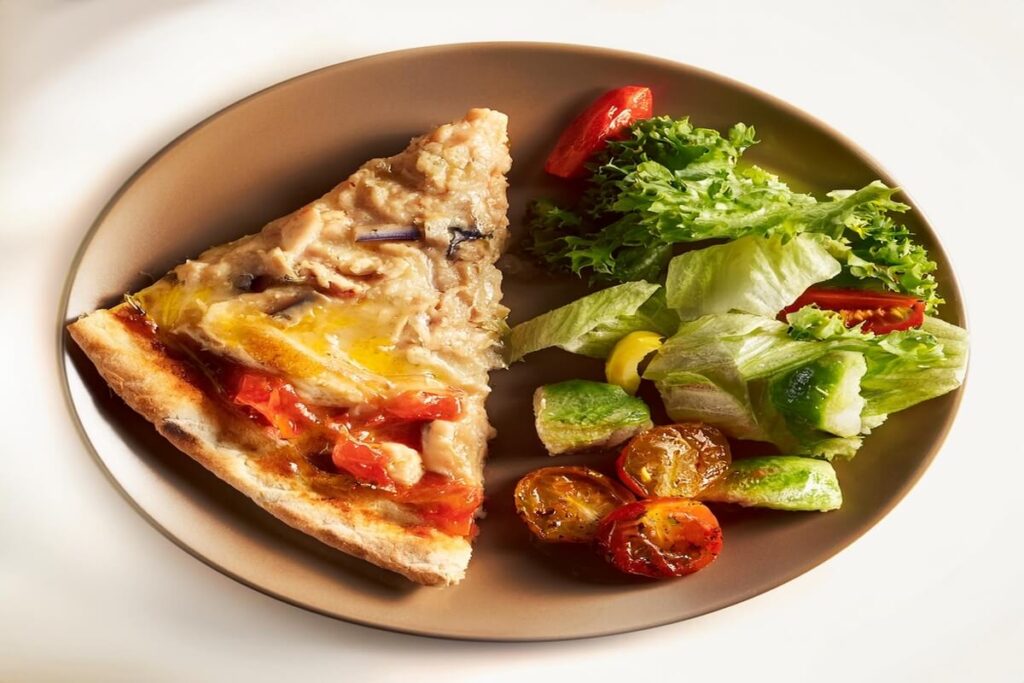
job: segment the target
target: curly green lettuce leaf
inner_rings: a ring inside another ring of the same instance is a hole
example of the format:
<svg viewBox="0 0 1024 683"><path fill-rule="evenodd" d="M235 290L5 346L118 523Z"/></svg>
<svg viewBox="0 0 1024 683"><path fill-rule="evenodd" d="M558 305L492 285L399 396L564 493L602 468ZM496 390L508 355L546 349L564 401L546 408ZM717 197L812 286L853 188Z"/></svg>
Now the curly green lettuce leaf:
<svg viewBox="0 0 1024 683"><path fill-rule="evenodd" d="M903 213L910 209L907 205L886 198L861 204L843 220L843 239L850 248L845 261L845 281L855 284L859 280L865 280L886 290L913 295L924 301L929 312L934 312L944 301L938 294L934 275L937 265L928 255L926 248L915 242L912 232L904 226L895 222L890 213ZM828 194L832 200L841 200L849 195L849 191L836 191Z"/></svg>
<svg viewBox="0 0 1024 683"><path fill-rule="evenodd" d="M890 214L906 211L907 206L891 199L896 190L876 181L856 191L836 191L820 202L812 195L795 192L777 176L761 168L741 163L744 151L757 142L753 128L738 123L724 136L715 130L693 126L688 119L662 116L635 123L627 140L612 141L591 168L589 186L577 208L569 210L547 201L534 204L530 217L531 237L528 249L554 269L573 272L600 282L623 282L635 279L659 280L667 266L674 244L715 239L736 239L751 234L792 236L806 231L827 234L845 247L842 277L852 281L866 281L877 287L914 295L924 300L931 313L941 302L934 279L935 264L905 226L896 223Z"/></svg>
<svg viewBox="0 0 1024 683"><path fill-rule="evenodd" d="M835 311L821 309L813 305L808 305L788 314L785 318L789 325L788 333L792 339L804 341L834 341L844 339L869 341L875 338L873 334L863 331L863 323L848 328L842 315Z"/></svg>

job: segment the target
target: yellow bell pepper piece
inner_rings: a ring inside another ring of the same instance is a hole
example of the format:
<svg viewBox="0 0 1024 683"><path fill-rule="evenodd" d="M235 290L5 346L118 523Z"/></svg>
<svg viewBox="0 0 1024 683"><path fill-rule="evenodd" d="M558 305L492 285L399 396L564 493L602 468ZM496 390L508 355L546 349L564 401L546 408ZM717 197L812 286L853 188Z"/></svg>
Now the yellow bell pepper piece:
<svg viewBox="0 0 1024 683"><path fill-rule="evenodd" d="M662 338L659 334L649 331L636 331L627 335L618 341L608 358L605 367L605 375L608 383L620 386L631 395L635 395L640 385L639 365L645 357L662 346L663 342Z"/></svg>

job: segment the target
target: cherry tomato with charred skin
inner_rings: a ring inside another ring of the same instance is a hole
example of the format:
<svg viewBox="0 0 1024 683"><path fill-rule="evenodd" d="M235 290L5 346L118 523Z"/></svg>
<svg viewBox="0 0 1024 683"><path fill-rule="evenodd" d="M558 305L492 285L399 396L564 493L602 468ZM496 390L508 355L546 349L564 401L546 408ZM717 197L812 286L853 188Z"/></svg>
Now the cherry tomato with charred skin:
<svg viewBox="0 0 1024 683"><path fill-rule="evenodd" d="M586 467L563 466L542 468L526 475L517 484L514 495L516 510L531 531L542 541L551 542L586 543L592 541L600 520L620 506L636 500L631 493L611 478Z"/></svg>
<svg viewBox="0 0 1024 683"><path fill-rule="evenodd" d="M851 327L863 323L862 331L883 334L894 331L901 331L922 326L924 319L925 305L923 301L912 296L890 293L843 289L810 288L793 303L780 313L780 319L785 321L787 315L805 306L815 304L821 309L839 312L846 326Z"/></svg>
<svg viewBox="0 0 1024 683"><path fill-rule="evenodd" d="M715 427L699 423L682 423L651 428L631 439L623 449L616 463L617 473L625 485L640 497L694 497L727 471L731 462L730 447L724 434Z"/></svg>
<svg viewBox="0 0 1024 683"><path fill-rule="evenodd" d="M704 568L716 559L722 549L722 531L717 520L708 508L699 502L678 498L652 498L628 504L613 511L601 521L597 533L597 541L606 558L613 566L626 573L653 578L667 578L683 576Z"/></svg>
<svg viewBox="0 0 1024 683"><path fill-rule="evenodd" d="M607 140L619 137L635 121L650 118L653 111L653 97L650 89L642 86L625 86L602 95L583 112L563 131L545 164L545 171L553 175L564 178L580 177L584 171L584 164L597 152L603 148Z"/></svg>

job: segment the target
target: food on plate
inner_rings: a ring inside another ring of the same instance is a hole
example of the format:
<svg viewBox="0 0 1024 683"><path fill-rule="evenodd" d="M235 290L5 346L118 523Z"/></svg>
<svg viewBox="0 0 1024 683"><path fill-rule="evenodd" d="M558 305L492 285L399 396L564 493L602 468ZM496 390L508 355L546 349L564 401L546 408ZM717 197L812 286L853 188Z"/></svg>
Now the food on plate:
<svg viewBox="0 0 1024 683"><path fill-rule="evenodd" d="M743 153L757 141L753 128L738 123L725 134L692 125L688 119L659 116L636 121L589 158L585 187L574 207L539 199L531 207L529 251L552 269L586 275L593 281L619 283L513 327L508 342L512 361L547 345L603 358L620 373L608 379L632 389L637 384L622 359L608 356L616 343L634 333L651 332L666 337L640 376L655 383L671 419L712 423L732 438L770 442L786 453L831 459L853 457L867 435L893 413L957 388L962 382L967 356L966 332L934 316L942 302L935 279L935 264L911 233L894 218L909 208L893 199L896 191L876 181L858 190L829 192L825 200L793 191L776 175L743 161ZM587 311L597 302L616 314L615 323L602 326L601 345L585 344L578 329L564 338L524 333L551 325L567 311ZM650 290L645 316L622 314L637 303L624 295ZM675 246L684 244L690 249L675 255Z"/></svg>
<svg viewBox="0 0 1024 683"><path fill-rule="evenodd" d="M484 407L490 370L501 365L500 336L507 310L501 304L501 275L494 265L507 240L506 174L510 166L504 113L474 108L465 117L413 140L403 153L370 161L323 197L239 240L212 248L111 309L94 312L71 324L68 330L113 389L168 440L284 522L332 546L425 584L453 584L464 576L483 493L483 459L491 430Z"/></svg>
<svg viewBox="0 0 1024 683"><path fill-rule="evenodd" d="M517 513L536 537L545 542L589 543L594 539L599 522L615 509L636 499L631 493L612 479L592 469L584 467L545 467L527 474L517 484L514 495Z"/></svg>
<svg viewBox="0 0 1024 683"><path fill-rule="evenodd" d="M787 511L827 511L841 508L842 496L833 466L827 461L795 456L764 456L732 460L729 443L718 429L698 422L652 427L633 437L623 449L615 463L616 474L625 487L605 475L586 467L545 467L522 476L515 489L515 508L533 535L546 542L586 543L596 541L604 557L621 571L653 578L668 578L692 573L708 565L721 552L722 536L718 523L702 502L725 503Z"/></svg>
<svg viewBox="0 0 1024 683"><path fill-rule="evenodd" d="M846 327L858 327L864 332L883 334L894 331L902 331L923 326L926 304L916 297L884 292L874 292L862 290L833 289L810 287L791 304L781 310L780 316L785 316L798 311L807 306L814 306L820 309L839 312Z"/></svg>
<svg viewBox="0 0 1024 683"><path fill-rule="evenodd" d="M621 480L583 466L541 468L523 476L513 492L516 511L534 537L546 542L589 544L621 572L653 578L681 577L710 565L722 550L722 529L706 502L793 511L835 511L844 501L831 459L851 457L888 415L954 390L962 383L969 349L965 330L941 320L935 262L897 217L908 210L881 181L820 197L794 191L776 175L742 160L757 140L754 129L739 122L725 134L654 112L651 89L630 85L604 94L567 127L544 167L581 191L571 205L540 199L530 205L525 249L552 271L575 274L605 288L508 328L497 261L508 238L506 175L510 167L505 114L480 108L417 139L395 157L372 160L322 198L234 242L212 248L110 309L93 312L68 326L71 334L117 394L175 445L279 519L325 543L424 584L454 584L464 577L483 500L483 460L492 431L485 409L489 371L551 347L603 361L605 382L576 379L540 386L534 394L535 427L549 455L605 450L603 467ZM783 454L733 459L729 439L768 442ZM643 379L652 383L672 424L656 426L639 392Z"/></svg>
<svg viewBox="0 0 1024 683"><path fill-rule="evenodd" d="M585 172L584 164L597 152L603 148L608 140L616 137L628 130L629 125L638 120L650 117L653 110L653 98L650 88L642 86L624 86L606 93L599 98L584 111L563 131L545 164L545 170L553 175L565 178L579 177Z"/></svg>
<svg viewBox="0 0 1024 683"><path fill-rule="evenodd" d="M772 377L767 387L771 403L785 419L795 426L829 433L842 437L853 437L860 433L862 427L861 416L866 402L860 393L861 381L868 370L864 354L851 351L832 351L789 371L780 373Z"/></svg>
<svg viewBox="0 0 1024 683"><path fill-rule="evenodd" d="M572 380L540 387L534 393L534 413L537 433L550 455L556 455L616 446L652 425L649 409L643 400L630 396L620 386L583 380Z"/></svg>
<svg viewBox="0 0 1024 683"><path fill-rule="evenodd" d="M653 427L643 432L631 440L622 450L616 462L616 469L622 482L640 497L673 497L694 498L728 471L732 457L727 439L717 428L699 423L683 423Z"/></svg>
<svg viewBox="0 0 1024 683"><path fill-rule="evenodd" d="M628 333L638 330L652 330L671 335L679 325L678 316L667 308L661 286L639 281L611 287L586 296L515 326L509 333L506 344L506 356L510 362L518 361L528 354L555 346L574 353L597 358L606 358L618 341Z"/></svg>
<svg viewBox="0 0 1024 683"><path fill-rule="evenodd" d="M701 501L727 503L789 511L826 511L838 509L842 506L842 493L833 467L828 461L796 456L765 456L734 460L724 475L713 482L698 495Z"/></svg>
<svg viewBox="0 0 1024 683"><path fill-rule="evenodd" d="M643 376L656 384L669 416L676 420L701 420L715 425L734 438L771 442L787 454L848 458L857 452L865 435L885 421L888 415L955 389L962 381L967 355L966 331L929 316L920 328L877 335L846 327L839 313L809 307L787 316L788 324L770 318L737 313L713 314L682 324L649 364ZM862 374L859 361L833 366L833 373L817 367L822 358L840 350L862 355L865 368ZM818 405L822 422L808 421L813 402L790 402L802 392L832 393ZM858 433L849 436L851 412L861 405ZM790 391L779 391L786 378L815 380L802 388L798 380ZM856 388L860 398L853 394L853 381L860 375Z"/></svg>
<svg viewBox="0 0 1024 683"><path fill-rule="evenodd" d="M685 321L714 313L741 312L772 317L815 284L833 278L841 273L841 264L832 254L829 240L817 234L803 233L787 239L780 235L765 237L750 235L725 243L683 253L671 260L666 275L666 303Z"/></svg>
<svg viewBox="0 0 1024 683"><path fill-rule="evenodd" d="M579 353L607 358L606 368L618 368L622 375L608 374L607 379L633 387L624 363L612 356L615 344L637 331L649 332L654 316L667 322L654 334L663 335L674 314L677 324L654 354L641 376L655 383L672 420L703 421L715 425L734 438L772 442L785 452L830 458L854 456L866 436L892 413L951 391L961 384L967 360L967 338L965 330L927 315L919 327L879 334L864 331L861 326L848 327L841 313L808 306L788 315L784 323L771 316L735 312L709 313L680 323L678 313L666 308L660 288L640 281L605 289L513 327L508 339L509 358L519 358L541 347L556 346ZM627 313L645 306L657 310L656 316ZM562 321L578 315L582 321L574 330ZM641 305L636 302L647 291L654 292ZM600 311L609 312L603 324ZM581 317L592 310L593 318Z"/></svg>
<svg viewBox="0 0 1024 683"><path fill-rule="evenodd" d="M654 578L671 578L693 573L710 564L722 550L722 531L715 517L705 505L688 497L711 488L723 502L767 501L778 506L790 504L792 509L814 509L799 505L825 505L822 492L801 482L803 495L787 488L805 469L791 467L792 472L779 473L785 462L764 465L773 468L759 480L752 468L738 467L730 485L717 490L714 483L731 474L728 444L717 430L697 423L650 429L633 438L618 462L618 475L633 492L607 476L587 467L547 467L532 471L520 479L515 488L514 499L517 513L535 537L543 541L580 544L595 543L606 560L623 572ZM653 450L661 461L652 467L654 478L638 474L644 465L633 465ZM651 482L664 481L674 494L666 496ZM625 456L631 449L637 460L633 461ZM677 475L672 480L663 473ZM637 484L642 478L647 486ZM637 501L634 492L644 499Z"/></svg>
<svg viewBox="0 0 1024 683"><path fill-rule="evenodd" d="M597 533L597 541L607 560L614 566L625 573L654 578L668 578L684 576L704 568L713 562L721 552L723 540L721 527L712 512L700 502L678 498L649 498L622 506L601 520Z"/></svg>
<svg viewBox="0 0 1024 683"><path fill-rule="evenodd" d="M625 335L616 343L605 364L605 375L608 382L620 386L630 395L635 395L639 388L641 382L640 371L640 365L649 355L660 348L663 343L663 337L659 333L643 330L638 330Z"/></svg>
<svg viewBox="0 0 1024 683"><path fill-rule="evenodd" d="M897 192L877 180L856 191L835 190L821 201L812 195L793 191L776 175L742 160L744 152L757 143L754 129L739 122L724 135L715 130L696 127L688 119L660 116L635 122L624 139L610 141L590 163L586 186L576 206L565 207L543 200L532 205L529 249L537 258L557 270L585 275L597 282L661 281L675 246L712 239L734 240L747 236L791 238L800 234L816 234L843 267L838 279L852 287L895 292L921 299L930 314L942 303L934 276L936 265L908 229L893 218L909 208L891 198Z"/></svg>
<svg viewBox="0 0 1024 683"><path fill-rule="evenodd" d="M609 120L608 96L597 101L564 131L545 168L555 177L583 179L577 201L567 205L540 198L529 206L527 251L554 272L575 273L605 288L510 328L506 358L513 362L549 346L604 360L605 379L633 395L644 379L653 382L673 423L643 430L623 447L615 463L618 478L642 500L618 507L601 521L596 538L608 560L625 572L654 577L679 576L705 567L721 550L721 529L702 501L794 511L826 511L840 508L843 497L830 459L853 457L867 436L893 413L957 389L962 384L968 352L966 331L936 317L942 301L935 276L936 264L897 217L910 208L892 198L897 191L876 180L858 190L835 190L822 199L794 191L775 174L743 161L744 152L757 142L754 129L739 122L725 134L670 116L628 115L607 131L589 122ZM785 454L732 460L728 438L767 442ZM567 392L559 409L584 415L590 410L584 401ZM537 419L546 444L559 432Z"/></svg>

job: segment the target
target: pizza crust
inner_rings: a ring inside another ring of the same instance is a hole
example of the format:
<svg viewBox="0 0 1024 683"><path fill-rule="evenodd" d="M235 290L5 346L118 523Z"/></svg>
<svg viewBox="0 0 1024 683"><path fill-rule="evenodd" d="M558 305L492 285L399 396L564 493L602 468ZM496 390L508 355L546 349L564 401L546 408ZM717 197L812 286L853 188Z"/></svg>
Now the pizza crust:
<svg viewBox="0 0 1024 683"><path fill-rule="evenodd" d="M387 521L371 508L352 505L341 507L295 485L297 481L249 466L249 455L265 447L247 419L226 409L184 379L184 368L148 339L128 328L109 310L99 310L69 325L70 335L84 351L110 386L127 404L151 422L171 443L284 523L314 537L328 545L426 585L454 584L463 578L472 551L469 540L432 531L423 535L411 534L400 525Z"/></svg>

